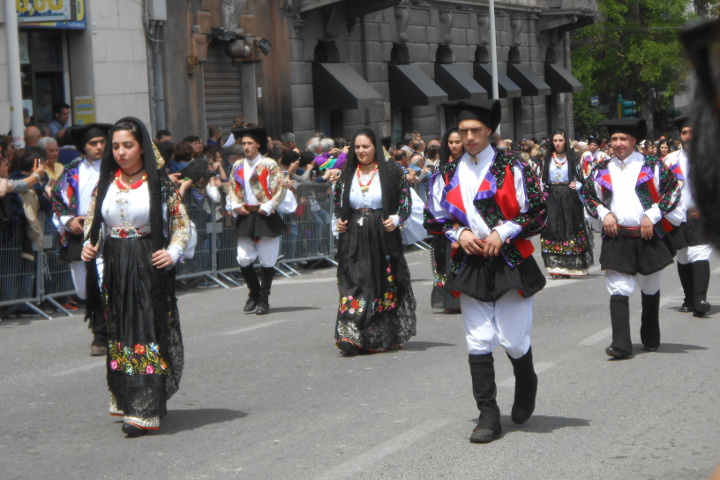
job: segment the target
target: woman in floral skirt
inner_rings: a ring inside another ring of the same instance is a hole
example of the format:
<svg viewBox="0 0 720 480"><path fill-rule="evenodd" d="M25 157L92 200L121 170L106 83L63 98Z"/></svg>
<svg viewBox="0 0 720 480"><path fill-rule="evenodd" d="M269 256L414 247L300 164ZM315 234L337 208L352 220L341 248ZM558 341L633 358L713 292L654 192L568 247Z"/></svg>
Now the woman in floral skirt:
<svg viewBox="0 0 720 480"><path fill-rule="evenodd" d="M589 229L585 223L584 208L578 193L582 186L583 178L577 156L572 148L566 148L570 145L564 130L556 130L553 135L551 145L547 153L543 164L542 179L547 197L547 225L541 236L542 256L548 273L554 278L567 278L571 276L583 276L588 274L588 269L593 263L592 240L588 233Z"/></svg>
<svg viewBox="0 0 720 480"><path fill-rule="evenodd" d="M167 175L162 158L141 121L128 116L116 123L110 131L102 161L96 194L91 203L85 223L86 239L81 257L87 262L102 256L103 271L98 279L98 268L88 268L88 316L91 322L106 322L109 334L107 365L107 379L111 395L110 415L123 416L122 431L130 436L138 436L159 428L161 416L166 415L166 402L178 389L183 366L183 347L174 287L175 265L188 245L190 237L190 224L184 207L174 186Z"/></svg>
<svg viewBox="0 0 720 480"><path fill-rule="evenodd" d="M353 139L347 164L334 190L338 239L338 283L340 302L337 315L335 334L338 348L346 355L354 355L364 352L379 352L399 347L416 333L415 300L410 282L410 274L404 255L400 230L411 211L411 200L408 182L400 166L393 162L386 162L381 144L372 130L365 128L358 131Z"/></svg>

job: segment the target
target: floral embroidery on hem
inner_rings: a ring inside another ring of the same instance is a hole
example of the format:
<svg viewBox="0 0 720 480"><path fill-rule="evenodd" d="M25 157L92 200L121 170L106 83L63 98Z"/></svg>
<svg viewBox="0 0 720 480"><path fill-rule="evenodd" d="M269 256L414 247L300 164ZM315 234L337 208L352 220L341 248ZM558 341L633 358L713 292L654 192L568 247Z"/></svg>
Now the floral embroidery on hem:
<svg viewBox="0 0 720 480"><path fill-rule="evenodd" d="M168 374L168 366L165 360L160 356L158 344L152 343L146 345L136 344L132 349L127 346L122 346L120 342L111 342L109 344L109 351L111 359L110 364L110 369L116 371L129 375L141 374L141 375L164 374Z"/></svg>

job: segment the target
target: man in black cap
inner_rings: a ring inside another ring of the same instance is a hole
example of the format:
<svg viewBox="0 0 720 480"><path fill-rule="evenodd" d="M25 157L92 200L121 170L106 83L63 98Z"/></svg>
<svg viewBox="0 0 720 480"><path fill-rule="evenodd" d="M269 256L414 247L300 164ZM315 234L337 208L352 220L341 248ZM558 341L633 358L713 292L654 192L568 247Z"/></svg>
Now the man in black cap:
<svg viewBox="0 0 720 480"><path fill-rule="evenodd" d="M231 209L236 218L237 260L249 291L249 296L244 307L245 313L254 312L258 315L268 314L269 309L269 296L274 274L274 268L280 247L280 237L285 230L285 225L276 210L285 197L286 189L282 171L274 160L263 156L267 151L267 135L265 129L260 127L233 128L232 134L244 149L245 157L234 164L230 182ZM262 277L258 280L253 264L255 258L259 260Z"/></svg>
<svg viewBox="0 0 720 480"><path fill-rule="evenodd" d="M690 184L688 151L693 134L693 129L689 122L688 116L681 116L673 121L680 133L683 148L670 153L665 160L666 164L676 175L681 182L681 196L679 208L685 212L686 220L677 228L670 233L670 237L677 251L677 268L685 296L683 304L680 308L680 312L692 312L695 317L702 317L709 311L711 306L707 300L707 293L710 276L710 269L709 260L713 250L705 237L700 220L700 215L694 200Z"/></svg>
<svg viewBox="0 0 720 480"><path fill-rule="evenodd" d="M530 166L519 156L497 150L490 145L489 138L500 122L500 101L494 100L472 104L460 103L455 106L459 131L465 151L460 159L441 164L431 179L430 196L427 203L425 227L431 234L450 240L453 249L451 266L445 285L460 302L465 328L473 392L481 416L469 440L474 443L488 443L500 437L502 429L497 401L493 352L498 345L503 345L513 366L516 383L511 419L517 424L525 423L534 412L537 384L530 342L533 296L545 286L545 278L532 256L533 246L528 237L539 234L546 221L545 207L538 181Z"/></svg>
<svg viewBox="0 0 720 480"><path fill-rule="evenodd" d="M582 168L584 177L587 178L590 174L594 165L605 159L605 154L600 149L601 142L597 137L592 136L588 138L588 144L589 150L584 153L582 157Z"/></svg>
<svg viewBox="0 0 720 480"><path fill-rule="evenodd" d="M642 294L641 338L645 351L656 351L660 344L659 310L660 302L660 285L662 270L673 261L673 253L662 237L673 228L669 220L679 224L679 184L674 174L656 157L646 156L636 150L637 139L645 137L647 128L644 119L624 118L601 122L599 126L607 126L615 157L598 162L582 190L589 214L602 222L603 241L600 262L605 274L607 288L610 294L610 311L612 330L612 344L605 350L607 355L616 359L629 359L633 354L629 317L629 301L636 284L640 286Z"/></svg>
<svg viewBox="0 0 720 480"><path fill-rule="evenodd" d="M84 155L69 163L52 191L52 202L55 213L53 220L58 229L60 237L60 244L59 258L69 263L73 282L77 296L82 302L86 297L85 279L86 275L85 263L80 258L83 242L83 224L92 195L98 181L101 161L106 142L106 137L112 125L108 124L95 123L84 125L77 125L67 128L63 138L70 138L78 151ZM107 350L107 333L103 325L96 328L90 350L91 356L104 356ZM67 306L74 307L71 303Z"/></svg>

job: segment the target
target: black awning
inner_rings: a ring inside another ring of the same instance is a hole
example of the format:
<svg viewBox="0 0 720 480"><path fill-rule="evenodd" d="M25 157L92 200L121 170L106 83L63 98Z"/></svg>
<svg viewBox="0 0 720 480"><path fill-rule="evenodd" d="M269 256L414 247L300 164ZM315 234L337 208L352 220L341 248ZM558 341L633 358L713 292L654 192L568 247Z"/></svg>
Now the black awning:
<svg viewBox="0 0 720 480"><path fill-rule="evenodd" d="M384 98L355 70L350 65L343 63L313 63L313 82L314 104L315 108L326 110L337 110L382 107Z"/></svg>
<svg viewBox="0 0 720 480"><path fill-rule="evenodd" d="M551 94L551 88L540 77L535 74L529 66L509 63L507 65L507 74L522 90L523 96L545 96Z"/></svg>
<svg viewBox="0 0 720 480"><path fill-rule="evenodd" d="M391 103L398 106L425 106L436 105L448 100L448 94L442 89L425 73L419 67L412 65L389 65L388 72Z"/></svg>
<svg viewBox="0 0 720 480"><path fill-rule="evenodd" d="M499 98L514 98L523 96L521 88L517 85L506 75L501 72L498 72L498 82ZM489 92L491 97L492 87L492 70L490 65L474 63L474 79Z"/></svg>
<svg viewBox="0 0 720 480"><path fill-rule="evenodd" d="M561 93L565 92L570 93L576 93L582 91L584 87L566 68L558 64L545 63L545 79L552 89L552 93Z"/></svg>
<svg viewBox="0 0 720 480"><path fill-rule="evenodd" d="M450 101L467 99L470 100L484 99L488 98L488 92L470 75L459 65L451 64L441 64L435 63L435 81L444 91L448 93L448 98Z"/></svg>

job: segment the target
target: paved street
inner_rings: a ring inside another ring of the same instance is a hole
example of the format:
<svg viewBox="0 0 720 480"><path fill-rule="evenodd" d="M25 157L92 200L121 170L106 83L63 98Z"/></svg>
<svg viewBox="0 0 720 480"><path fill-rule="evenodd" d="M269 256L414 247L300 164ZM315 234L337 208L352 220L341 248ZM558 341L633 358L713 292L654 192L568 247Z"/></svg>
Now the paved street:
<svg viewBox="0 0 720 480"><path fill-rule="evenodd" d="M596 235L596 265L588 279L552 280L535 299L533 349L540 381L537 410L526 426L516 427L509 418L514 385L511 366L501 348L495 355L504 438L486 446L468 443L477 413L472 393L461 316L430 310L431 277L429 251L407 254L418 304L418 335L398 352L351 358L341 357L332 340L337 296L333 269L313 270L296 279L277 279L270 299L272 314L262 317L238 314L246 299L246 288L194 290L180 295L179 303L186 351L186 364L180 390L170 401L160 431L141 438L127 439L109 413L104 361L87 355L91 336L79 315L52 319L6 319L0 325L0 477L5 480L63 478L300 479L707 479L720 460L719 418L720 308L714 307L708 319L677 312L683 298L675 266L668 267L663 278L661 312L662 345L657 353L643 353L639 340L640 291L630 300L636 357L628 361L609 361L603 350L610 342L609 299L597 261L600 240ZM713 257L709 301L720 306L720 259Z"/></svg>

